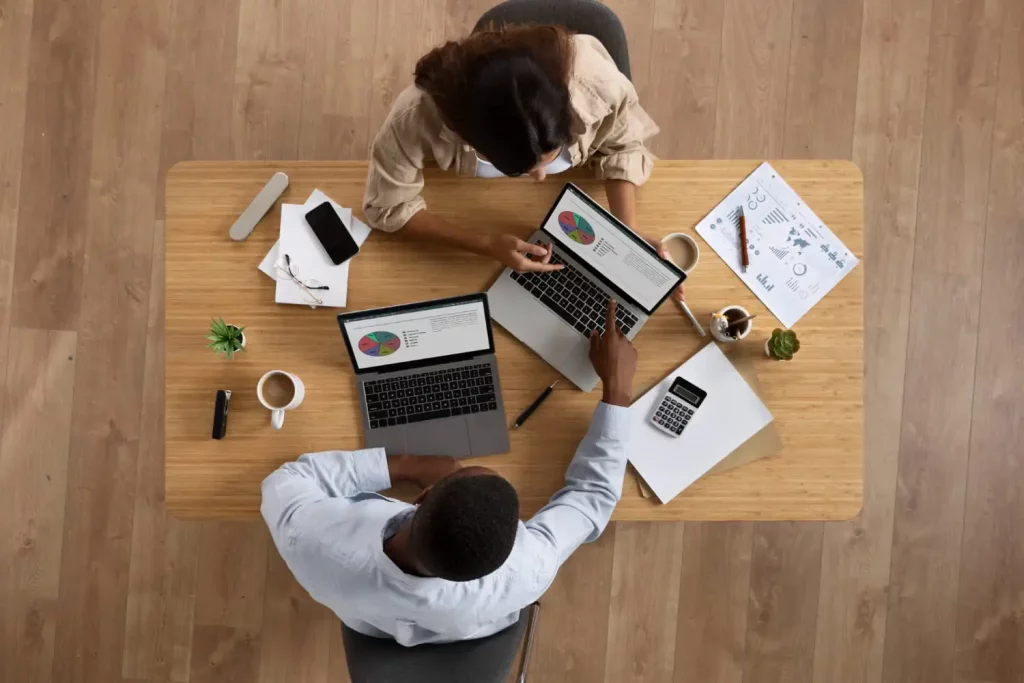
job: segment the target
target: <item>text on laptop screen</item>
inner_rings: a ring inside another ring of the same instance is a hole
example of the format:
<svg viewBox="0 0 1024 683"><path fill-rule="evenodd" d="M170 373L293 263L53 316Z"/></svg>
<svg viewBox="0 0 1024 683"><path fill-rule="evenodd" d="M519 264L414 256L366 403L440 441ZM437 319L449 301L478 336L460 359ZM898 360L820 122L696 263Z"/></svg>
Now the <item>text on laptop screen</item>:
<svg viewBox="0 0 1024 683"><path fill-rule="evenodd" d="M651 310L662 300L677 281L677 275L655 255L647 251L621 227L612 223L569 188L564 193L542 229L553 236L564 249L591 265L647 310Z"/></svg>
<svg viewBox="0 0 1024 683"><path fill-rule="evenodd" d="M344 322L343 326L359 370L488 350L490 346L485 308L482 300L466 303L448 304L374 317L368 317Z"/></svg>

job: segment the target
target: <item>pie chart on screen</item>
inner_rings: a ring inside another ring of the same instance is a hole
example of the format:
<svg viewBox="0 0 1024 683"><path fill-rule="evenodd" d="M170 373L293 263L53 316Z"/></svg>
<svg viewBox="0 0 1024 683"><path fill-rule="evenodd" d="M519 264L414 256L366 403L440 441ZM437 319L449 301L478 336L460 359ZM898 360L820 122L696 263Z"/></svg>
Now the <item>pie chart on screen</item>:
<svg viewBox="0 0 1024 683"><path fill-rule="evenodd" d="M363 354L374 357L388 356L398 351L401 346L401 342L398 336L390 332L382 331L368 333L360 339L358 343L358 348Z"/></svg>
<svg viewBox="0 0 1024 683"><path fill-rule="evenodd" d="M570 211L562 211L558 217L558 223L563 232L572 240L583 245L589 245L593 243L595 238L595 234L593 229L587 221L580 215Z"/></svg>

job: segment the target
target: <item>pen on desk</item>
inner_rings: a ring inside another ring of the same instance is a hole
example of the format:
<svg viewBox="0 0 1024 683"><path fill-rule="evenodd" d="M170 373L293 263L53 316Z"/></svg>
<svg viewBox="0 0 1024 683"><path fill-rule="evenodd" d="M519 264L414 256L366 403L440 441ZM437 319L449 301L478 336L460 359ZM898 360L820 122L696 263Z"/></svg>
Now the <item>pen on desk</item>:
<svg viewBox="0 0 1024 683"><path fill-rule="evenodd" d="M739 211L739 236L741 256L741 260L742 272L745 273L749 264L746 229L745 215L741 204Z"/></svg>
<svg viewBox="0 0 1024 683"><path fill-rule="evenodd" d="M514 430L521 426L550 394L559 380L556 380L542 392L517 418L512 428Z"/></svg>
<svg viewBox="0 0 1024 683"><path fill-rule="evenodd" d="M677 302L692 325L701 337L707 336L705 330L689 308L685 301L677 301Z"/></svg>

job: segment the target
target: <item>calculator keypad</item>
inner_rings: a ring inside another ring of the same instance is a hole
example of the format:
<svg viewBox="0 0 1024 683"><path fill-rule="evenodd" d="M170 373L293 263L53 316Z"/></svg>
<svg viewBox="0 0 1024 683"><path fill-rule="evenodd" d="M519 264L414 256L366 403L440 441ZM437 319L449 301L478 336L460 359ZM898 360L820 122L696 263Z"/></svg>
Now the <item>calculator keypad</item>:
<svg viewBox="0 0 1024 683"><path fill-rule="evenodd" d="M678 436L688 424L694 413L693 408L667 394L653 416L652 421L663 429Z"/></svg>

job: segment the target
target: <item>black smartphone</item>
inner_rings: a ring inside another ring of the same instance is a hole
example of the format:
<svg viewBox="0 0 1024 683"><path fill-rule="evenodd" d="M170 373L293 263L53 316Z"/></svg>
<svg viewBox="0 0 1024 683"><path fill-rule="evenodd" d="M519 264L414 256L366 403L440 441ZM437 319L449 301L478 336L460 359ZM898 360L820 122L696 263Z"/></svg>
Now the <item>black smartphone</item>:
<svg viewBox="0 0 1024 683"><path fill-rule="evenodd" d="M349 231L345 226L330 202L324 202L305 214L305 218L327 254L335 265L339 265L357 254L359 249Z"/></svg>
<svg viewBox="0 0 1024 683"><path fill-rule="evenodd" d="M218 390L216 395L214 420L213 421L212 438L217 440L225 438L226 433L229 407L231 396L231 390Z"/></svg>

